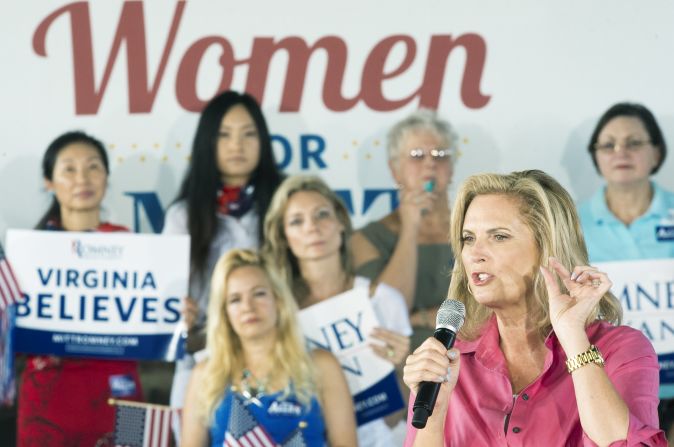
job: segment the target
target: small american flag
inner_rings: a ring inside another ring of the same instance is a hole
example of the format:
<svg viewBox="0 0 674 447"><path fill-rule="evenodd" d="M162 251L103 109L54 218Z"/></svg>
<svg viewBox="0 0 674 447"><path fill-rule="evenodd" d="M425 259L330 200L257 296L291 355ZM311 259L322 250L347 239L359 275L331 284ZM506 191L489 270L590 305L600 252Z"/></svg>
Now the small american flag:
<svg viewBox="0 0 674 447"><path fill-rule="evenodd" d="M5 311L0 311L0 407L7 406L13 406L16 392L14 370L14 354L12 344L12 330L14 315L14 309L10 308Z"/></svg>
<svg viewBox="0 0 674 447"><path fill-rule="evenodd" d="M111 400L111 404L116 405L116 411L114 441L115 447L168 447L171 430L171 419L175 410L169 407L128 401Z"/></svg>
<svg viewBox="0 0 674 447"><path fill-rule="evenodd" d="M8 306L22 299L22 295L21 290L10 265L6 258L4 250L0 244L0 311L4 311Z"/></svg>
<svg viewBox="0 0 674 447"><path fill-rule="evenodd" d="M276 447L277 445L262 427L258 423L242 402L235 396L232 400L232 406L227 430L225 434L225 438L224 447Z"/></svg>

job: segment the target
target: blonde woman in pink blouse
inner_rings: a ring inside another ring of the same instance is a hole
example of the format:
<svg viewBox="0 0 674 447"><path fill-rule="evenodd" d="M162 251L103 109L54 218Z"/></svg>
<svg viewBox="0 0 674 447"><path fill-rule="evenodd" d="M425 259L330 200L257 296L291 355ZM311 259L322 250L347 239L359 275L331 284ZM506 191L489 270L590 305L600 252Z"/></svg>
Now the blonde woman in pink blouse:
<svg viewBox="0 0 674 447"><path fill-rule="evenodd" d="M451 220L450 239L456 258L449 295L466 304L466 320L454 349L448 351L436 340L430 337L407 359L403 378L412 391L410 411L421 381L441 382L441 388L433 413L424 429L409 427L405 446L514 446L667 445L663 432L659 430L657 413L659 372L656 354L643 333L620 325L621 306L609 290L612 284L605 274L587 265L587 254L575 207L569 195L556 181L541 171L523 171L507 175L483 174L467 178L458 195Z"/></svg>

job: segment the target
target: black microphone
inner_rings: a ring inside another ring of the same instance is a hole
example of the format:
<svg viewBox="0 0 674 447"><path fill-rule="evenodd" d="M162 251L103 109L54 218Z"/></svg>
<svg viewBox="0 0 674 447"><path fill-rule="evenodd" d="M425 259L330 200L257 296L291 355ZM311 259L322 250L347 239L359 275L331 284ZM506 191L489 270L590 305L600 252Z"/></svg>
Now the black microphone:
<svg viewBox="0 0 674 447"><path fill-rule="evenodd" d="M453 346L456 339L456 335L464 323L465 315L465 307L463 303L459 301L451 299L446 299L442 304L437 314L436 323L436 329L433 336L442 343L447 350ZM413 412L412 425L419 430L425 427L428 419L432 414L441 385L441 383L433 382L421 382L418 391L413 408Z"/></svg>

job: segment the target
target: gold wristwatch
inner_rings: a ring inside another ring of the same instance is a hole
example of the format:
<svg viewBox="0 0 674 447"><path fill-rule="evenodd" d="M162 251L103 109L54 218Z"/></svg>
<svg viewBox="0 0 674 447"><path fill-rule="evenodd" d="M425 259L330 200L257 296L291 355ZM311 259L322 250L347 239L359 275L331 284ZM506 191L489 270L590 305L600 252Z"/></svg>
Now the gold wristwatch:
<svg viewBox="0 0 674 447"><path fill-rule="evenodd" d="M604 361L603 357L601 353L595 345L590 345L589 349L584 352L579 354L572 358L566 360L566 364L568 372L571 373L581 367L585 365L590 363L594 363L602 367L604 366Z"/></svg>

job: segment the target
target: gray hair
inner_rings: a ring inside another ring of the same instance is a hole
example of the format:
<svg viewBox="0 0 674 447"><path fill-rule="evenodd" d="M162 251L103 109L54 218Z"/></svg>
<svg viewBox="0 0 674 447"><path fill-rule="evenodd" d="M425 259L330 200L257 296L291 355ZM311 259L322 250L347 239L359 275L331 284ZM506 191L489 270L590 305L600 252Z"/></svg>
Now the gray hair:
<svg viewBox="0 0 674 447"><path fill-rule="evenodd" d="M389 160L395 160L399 157L400 146L405 136L411 132L418 131L429 131L437 135L447 144L447 148L456 149L458 137L449 122L439 117L436 111L428 109L419 109L407 117L395 124L387 134L387 151Z"/></svg>

